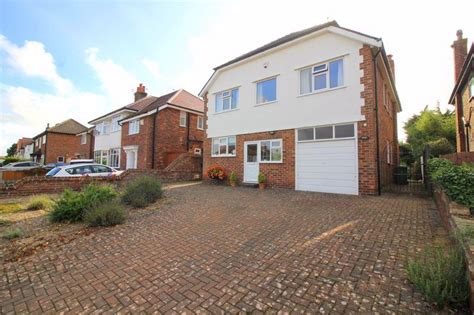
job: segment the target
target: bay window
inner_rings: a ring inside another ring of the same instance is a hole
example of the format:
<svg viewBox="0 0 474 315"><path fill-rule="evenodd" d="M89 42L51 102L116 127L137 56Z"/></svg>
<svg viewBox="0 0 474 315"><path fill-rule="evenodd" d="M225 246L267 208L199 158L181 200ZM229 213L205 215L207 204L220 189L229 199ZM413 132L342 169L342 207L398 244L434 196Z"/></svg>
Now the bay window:
<svg viewBox="0 0 474 315"><path fill-rule="evenodd" d="M236 109L238 105L238 88L234 88L234 89L224 91L216 94L215 99L215 113Z"/></svg>
<svg viewBox="0 0 474 315"><path fill-rule="evenodd" d="M235 156L236 154L236 137L234 136L230 136L226 137L212 138L212 156Z"/></svg>
<svg viewBox="0 0 474 315"><path fill-rule="evenodd" d="M108 166L115 168L117 168L119 167L119 163L120 149L110 149L109 154L109 162Z"/></svg>
<svg viewBox="0 0 474 315"><path fill-rule="evenodd" d="M311 93L323 90L330 89L342 86L344 85L343 59L339 59L332 61L302 69L300 72L300 94L302 95Z"/></svg>

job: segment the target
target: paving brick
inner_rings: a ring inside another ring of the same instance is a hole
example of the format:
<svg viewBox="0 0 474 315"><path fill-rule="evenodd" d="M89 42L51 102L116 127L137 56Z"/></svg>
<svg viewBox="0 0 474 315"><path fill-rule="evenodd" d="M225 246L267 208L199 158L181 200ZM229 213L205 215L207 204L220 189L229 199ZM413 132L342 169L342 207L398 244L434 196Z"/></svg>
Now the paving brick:
<svg viewBox="0 0 474 315"><path fill-rule="evenodd" d="M406 278L405 261L420 247L439 237L440 219L430 200L416 197L403 196L361 197L298 192L275 188L263 192L249 188L235 188L202 184L168 190L165 194L169 201L159 210L110 229L97 230L91 238L82 238L58 248L47 248L19 262L3 264L4 274L0 291L0 309L2 313L46 312L87 313L91 312L126 313L236 313L241 312L274 313L393 313L430 312L430 308Z"/></svg>

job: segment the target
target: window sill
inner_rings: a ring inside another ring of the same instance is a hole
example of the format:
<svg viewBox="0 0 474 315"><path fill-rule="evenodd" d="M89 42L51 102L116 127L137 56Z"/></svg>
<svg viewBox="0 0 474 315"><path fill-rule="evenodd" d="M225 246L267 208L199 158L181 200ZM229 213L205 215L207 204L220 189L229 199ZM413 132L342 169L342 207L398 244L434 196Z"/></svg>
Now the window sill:
<svg viewBox="0 0 474 315"><path fill-rule="evenodd" d="M310 93L302 94L301 94L296 97L303 97L316 94L319 94L336 90L343 89L347 87L348 86L344 85L343 86L332 88L325 89L316 91Z"/></svg>
<svg viewBox="0 0 474 315"><path fill-rule="evenodd" d="M263 103L255 104L254 107L262 106L270 104L276 103L279 101L277 100L273 100L275 101L271 101Z"/></svg>
<svg viewBox="0 0 474 315"><path fill-rule="evenodd" d="M211 155L212 158L231 158L236 157L236 155Z"/></svg>
<svg viewBox="0 0 474 315"><path fill-rule="evenodd" d="M138 132L136 133L130 133L128 134L129 136L134 135L136 135L140 133Z"/></svg>
<svg viewBox="0 0 474 315"><path fill-rule="evenodd" d="M261 161L258 163L263 164L281 164L284 162L282 161Z"/></svg>
<svg viewBox="0 0 474 315"><path fill-rule="evenodd" d="M236 109L227 110L219 112L214 112L213 115L225 114L226 113L237 111L240 109L238 108L234 108Z"/></svg>

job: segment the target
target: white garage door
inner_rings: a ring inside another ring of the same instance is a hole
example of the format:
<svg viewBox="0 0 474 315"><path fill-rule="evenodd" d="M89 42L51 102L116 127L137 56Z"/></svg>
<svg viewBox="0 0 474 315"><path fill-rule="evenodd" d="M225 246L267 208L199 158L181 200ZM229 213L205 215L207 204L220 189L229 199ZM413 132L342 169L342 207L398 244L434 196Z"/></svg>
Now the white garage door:
<svg viewBox="0 0 474 315"><path fill-rule="evenodd" d="M357 154L356 143L356 139L348 139L346 140L334 140L315 142L303 142L297 143L296 170L296 189L298 190L347 194L358 194Z"/></svg>

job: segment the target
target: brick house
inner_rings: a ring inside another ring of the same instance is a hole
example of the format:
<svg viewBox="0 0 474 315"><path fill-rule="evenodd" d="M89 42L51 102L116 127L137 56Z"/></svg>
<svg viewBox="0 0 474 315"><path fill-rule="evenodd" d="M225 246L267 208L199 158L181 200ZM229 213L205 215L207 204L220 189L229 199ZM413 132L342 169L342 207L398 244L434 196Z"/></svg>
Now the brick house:
<svg viewBox="0 0 474 315"><path fill-rule="evenodd" d="M132 168L147 169L163 169L182 153L189 152L194 152L194 148L202 148L203 134L203 103L201 99L184 90L175 91L159 97L146 95L145 88L141 83L136 89L134 102L88 122L95 127L94 158L96 162L105 164L112 167L124 169Z"/></svg>
<svg viewBox="0 0 474 315"><path fill-rule="evenodd" d="M203 101L189 92L182 89L159 97L148 96L154 100L147 106L123 119L119 122L121 126L121 141L122 147L120 164L122 169L136 168L143 169L164 169L179 156L184 153L194 153L201 154L204 136Z"/></svg>
<svg viewBox="0 0 474 315"><path fill-rule="evenodd" d="M214 68L214 72L199 94L205 102L206 136L204 143L204 179L206 169L213 165L220 165L229 172L236 171L239 181L252 184L257 182L258 173L264 173L270 186L292 188L297 190L352 194L378 194L383 185L393 179L393 169L398 163L397 113L402 110L395 85L394 63L391 55L387 55L381 39L341 27L334 21L290 34Z"/></svg>
<svg viewBox="0 0 474 315"><path fill-rule="evenodd" d="M69 119L51 127L47 126L45 130L33 138L34 147L33 150L32 157L34 161L44 164L60 162L67 162L72 159L83 158L91 158L91 149L90 144L92 140L90 133L80 137L78 135L88 130L88 128L73 119Z"/></svg>
<svg viewBox="0 0 474 315"><path fill-rule="evenodd" d="M472 44L468 53L467 38L463 38L462 30L457 30L457 39L453 42L452 46L454 54L454 73L455 85L449 100L449 103L455 106L456 118L456 152L474 152L474 131L472 127L474 123L474 44Z"/></svg>

